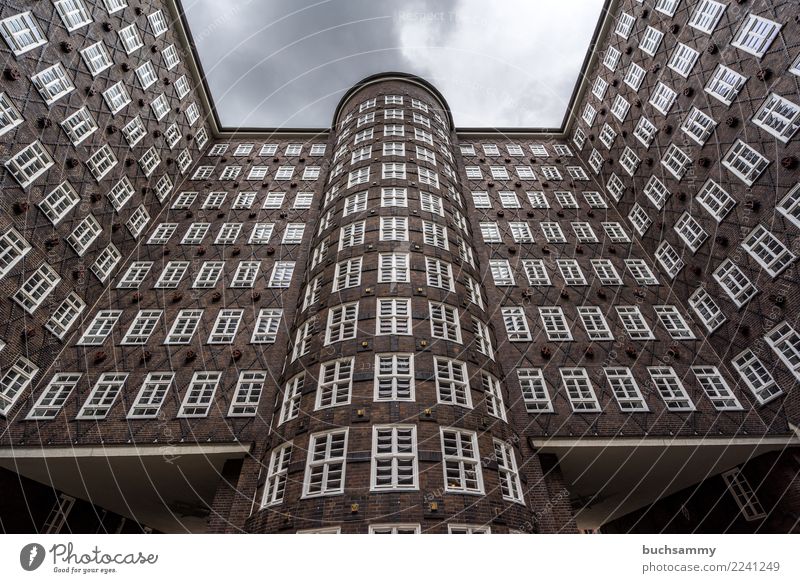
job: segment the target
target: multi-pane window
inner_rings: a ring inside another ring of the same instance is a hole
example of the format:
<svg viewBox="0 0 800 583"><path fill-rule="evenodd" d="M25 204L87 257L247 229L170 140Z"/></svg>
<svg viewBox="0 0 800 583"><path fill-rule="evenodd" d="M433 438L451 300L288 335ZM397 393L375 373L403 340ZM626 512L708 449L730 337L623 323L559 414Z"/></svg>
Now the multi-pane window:
<svg viewBox="0 0 800 583"><path fill-rule="evenodd" d="M143 42L134 23L126 27L122 28L117 32L127 55L129 55L138 49L143 46Z"/></svg>
<svg viewBox="0 0 800 583"><path fill-rule="evenodd" d="M708 233L703 228L697 220L693 218L689 212L686 210L676 222L673 228L693 253L699 249L708 237Z"/></svg>
<svg viewBox="0 0 800 583"><path fill-rule="evenodd" d="M560 272L566 284L572 286L580 286L587 285L587 281L577 260L571 259L558 259L557 264Z"/></svg>
<svg viewBox="0 0 800 583"><path fill-rule="evenodd" d="M638 47L650 56L654 56L660 46L664 33L648 25Z"/></svg>
<svg viewBox="0 0 800 583"><path fill-rule="evenodd" d="M600 193L595 191L589 192L583 192L584 198L591 208L596 208L603 209L608 208L606 201Z"/></svg>
<svg viewBox="0 0 800 583"><path fill-rule="evenodd" d="M46 43L47 39L41 31L34 16L29 12L24 12L6 18L0 22L0 32L9 48L17 57L33 49Z"/></svg>
<svg viewBox="0 0 800 583"><path fill-rule="evenodd" d="M677 96L676 92L668 86L662 82L659 82L651 94L650 102L656 110L666 116L674 103Z"/></svg>
<svg viewBox="0 0 800 583"><path fill-rule="evenodd" d="M603 58L603 62L604 66L613 72L616 68L621 56L621 51L620 51L613 47L609 46L606 50Z"/></svg>
<svg viewBox="0 0 800 583"><path fill-rule="evenodd" d="M681 129L693 140L700 145L704 145L707 140L716 127L716 121L694 106L681 125Z"/></svg>
<svg viewBox="0 0 800 583"><path fill-rule="evenodd" d="M449 428L440 428L443 457L443 467L446 492L471 493L482 494L484 490L477 436L475 432L461 429Z"/></svg>
<svg viewBox="0 0 800 583"><path fill-rule="evenodd" d="M661 323L667 331L672 339L679 340L690 340L696 337L675 305L654 305L653 308Z"/></svg>
<svg viewBox="0 0 800 583"><path fill-rule="evenodd" d="M351 400L354 360L352 357L321 363L319 374L315 408L317 410L349 404Z"/></svg>
<svg viewBox="0 0 800 583"><path fill-rule="evenodd" d="M218 313L207 342L210 344L233 344L244 312L240 309L221 309Z"/></svg>
<svg viewBox="0 0 800 583"><path fill-rule="evenodd" d="M647 285L658 285L658 280L644 260L640 259L625 259L624 261L629 271L636 281L638 285L646 286Z"/></svg>
<svg viewBox="0 0 800 583"><path fill-rule="evenodd" d="M540 226L547 241L551 243L566 243L566 238L558 222L541 222Z"/></svg>
<svg viewBox="0 0 800 583"><path fill-rule="evenodd" d="M417 447L416 425L374 425L373 431L371 477L371 490L378 491L417 490L418 486Z"/></svg>
<svg viewBox="0 0 800 583"><path fill-rule="evenodd" d="M517 374L527 413L540 413L553 412L553 408L552 403L545 379L541 369L535 368L517 369Z"/></svg>
<svg viewBox="0 0 800 583"><path fill-rule="evenodd" d="M435 376L437 391L437 401L440 403L458 405L465 407L472 408L472 402L466 364L460 361L436 356L434 358Z"/></svg>
<svg viewBox="0 0 800 583"><path fill-rule="evenodd" d="M590 340L595 341L600 341L613 340L614 338L600 307L594 306L580 306L577 310L579 316Z"/></svg>
<svg viewBox="0 0 800 583"><path fill-rule="evenodd" d="M85 303L76 292L71 292L53 312L50 318L45 324L45 328L55 335L57 338L62 339L76 322L79 317L86 307Z"/></svg>
<svg viewBox="0 0 800 583"><path fill-rule="evenodd" d="M112 114L113 115L122 110L131 100L131 99L123 83L120 81L110 87L102 93L104 100Z"/></svg>
<svg viewBox="0 0 800 583"><path fill-rule="evenodd" d="M357 333L358 309L358 301L344 304L329 309L325 340L325 345L345 340L355 338Z"/></svg>
<svg viewBox="0 0 800 583"><path fill-rule="evenodd" d="M151 269L153 265L153 261L134 261L129 267L116 286L122 289L137 289L144 280Z"/></svg>
<svg viewBox="0 0 800 583"><path fill-rule="evenodd" d="M750 146L741 140L737 140L731 147L725 155L722 161L723 165L746 184L750 187L763 172L769 164L769 160Z"/></svg>
<svg viewBox="0 0 800 583"><path fill-rule="evenodd" d="M725 10L727 5L721 2L714 0L701 0L695 9L689 21L689 26L708 34L712 33L716 27Z"/></svg>
<svg viewBox="0 0 800 583"><path fill-rule="evenodd" d="M119 162L108 144L105 144L97 150L87 159L86 164L95 179L99 182Z"/></svg>
<svg viewBox="0 0 800 583"><path fill-rule="evenodd" d="M796 378L800 381L800 335L787 321L783 321L768 332L764 337L767 343L777 355L783 363Z"/></svg>
<svg viewBox="0 0 800 583"><path fill-rule="evenodd" d="M573 339L565 316L561 307L540 307L539 310L541 319L549 341L570 341Z"/></svg>
<svg viewBox="0 0 800 583"><path fill-rule="evenodd" d="M746 384L761 405L766 404L781 395L783 391L778 385L764 364L755 354L752 350L748 348L733 358L731 362Z"/></svg>
<svg viewBox="0 0 800 583"><path fill-rule="evenodd" d="M119 319L122 314L122 310L99 310L93 321L85 330L77 344L80 345L102 345Z"/></svg>
<svg viewBox="0 0 800 583"><path fill-rule="evenodd" d="M443 303L431 302L429 304L429 314L431 326L431 337L458 343L462 343L462 339L458 309Z"/></svg>
<svg viewBox="0 0 800 583"><path fill-rule="evenodd" d="M413 354L376 354L374 388L374 401L414 401L414 377Z"/></svg>
<svg viewBox="0 0 800 583"><path fill-rule="evenodd" d="M797 227L800 228L800 181L788 192L776 207L776 209ZM0 266L2 263L0 260Z"/></svg>
<svg viewBox="0 0 800 583"><path fill-rule="evenodd" d="M681 180L692 163L692 157L682 150L673 143L668 148L661 161L661 163L677 180Z"/></svg>
<svg viewBox="0 0 800 583"><path fill-rule="evenodd" d="M455 293L453 272L452 267L449 263L430 257L426 257L426 267L427 285L433 287L444 289Z"/></svg>
<svg viewBox="0 0 800 583"><path fill-rule="evenodd" d="M281 243L285 245L292 244L298 244L302 242L305 229L305 223L288 223L286 226Z"/></svg>
<svg viewBox="0 0 800 583"><path fill-rule="evenodd" d="M620 223L616 222L603 222L602 225L607 235L612 242L619 243L630 243L630 238Z"/></svg>
<svg viewBox="0 0 800 583"><path fill-rule="evenodd" d="M293 449L292 443L288 442L274 449L271 455L262 492L257 495L261 509L262 508L282 503L288 481L288 470L292 455Z"/></svg>
<svg viewBox="0 0 800 583"><path fill-rule="evenodd" d="M621 155L619 161L620 164L630 176L633 176L638 168L641 160L630 147L626 146Z"/></svg>
<svg viewBox="0 0 800 583"><path fill-rule="evenodd" d="M616 306L616 310L621 321L629 336L633 340L650 340L655 338L652 332L638 306Z"/></svg>
<svg viewBox="0 0 800 583"><path fill-rule="evenodd" d="M353 287L357 287L361 285L361 277L363 257L357 257L357 258L346 260L336 264L332 288L334 292Z"/></svg>
<svg viewBox="0 0 800 583"><path fill-rule="evenodd" d="M346 247L350 247L364 244L364 238L366 225L364 220L343 226L340 230L339 243L339 251L342 251Z"/></svg>
<svg viewBox="0 0 800 583"><path fill-rule="evenodd" d="M643 116L642 116L634 129L634 136L647 148L649 148L658 130L654 124L650 120Z"/></svg>
<svg viewBox="0 0 800 583"><path fill-rule="evenodd" d="M647 412L648 408L640 389L630 369L626 367L607 367L603 369L609 385L621 410L627 412Z"/></svg>
<svg viewBox="0 0 800 583"><path fill-rule="evenodd" d="M430 193L422 191L424 192L420 192L420 208L422 211L434 213L440 216L444 216L444 211L441 198Z"/></svg>
<svg viewBox="0 0 800 583"><path fill-rule="evenodd" d="M88 24L93 21L90 14L82 0L56 0L54 4L67 30L71 32Z"/></svg>
<svg viewBox="0 0 800 583"><path fill-rule="evenodd" d="M208 261L203 263L195 278L195 279L192 285L193 288L211 288L215 287L222 273L225 263L221 261Z"/></svg>
<svg viewBox="0 0 800 583"><path fill-rule="evenodd" d="M261 266L261 261L240 261L235 272L230 284L230 288L250 288L254 287L257 276Z"/></svg>
<svg viewBox="0 0 800 583"><path fill-rule="evenodd" d="M629 37L635 21L635 17L632 15L622 11L618 19L615 31L616 34L627 40ZM597 97L602 99L602 95Z"/></svg>
<svg viewBox="0 0 800 583"><path fill-rule="evenodd" d="M39 92L46 104L50 105L63 96L66 95L75 89L74 83L70 80L62 64L58 63L36 74L31 76L31 81L34 86Z"/></svg>
<svg viewBox="0 0 800 583"><path fill-rule="evenodd" d="M715 301L711 296L704 288L700 287L689 297L688 302L698 316L709 333L714 331L725 322L726 317Z"/></svg>
<svg viewBox="0 0 800 583"><path fill-rule="evenodd" d="M25 418L30 420L34 420L38 419L42 420L55 418L66 402L68 398L77 385L83 373L74 372L56 373L42 392L37 400ZM0 404L1 413L4 405ZM0 397L0 403L2 402L3 397Z"/></svg>
<svg viewBox="0 0 800 583"><path fill-rule="evenodd" d="M344 428L313 434L309 438L306 469L303 485L303 498L340 494L344 492L348 429Z"/></svg>
<svg viewBox="0 0 800 583"><path fill-rule="evenodd" d="M679 377L672 367L648 367L647 369L655 387L666 405L668 410L673 411L695 411L695 406L685 389Z"/></svg>
<svg viewBox="0 0 800 583"><path fill-rule="evenodd" d="M102 228L96 218L90 213L86 218L79 223L76 227L66 238L66 239L78 256L82 256L91 245L99 236L102 232Z"/></svg>
<svg viewBox="0 0 800 583"><path fill-rule="evenodd" d="M722 221L736 204L736 200L718 184L709 178L704 184L698 193L697 199L700 203L714 218L718 222Z"/></svg>
<svg viewBox="0 0 800 583"><path fill-rule="evenodd" d="M691 369L705 394L717 410L741 410L742 406L717 367L713 366L692 366Z"/></svg>
<svg viewBox="0 0 800 583"><path fill-rule="evenodd" d="M96 77L99 73L112 66L113 62L103 42L99 41L91 45L80 51L83 60L93 77Z"/></svg>
<svg viewBox="0 0 800 583"><path fill-rule="evenodd" d="M518 243L530 243L534 242L533 235L530 226L527 222L510 222L509 225L513 240Z"/></svg>
<svg viewBox="0 0 800 583"><path fill-rule="evenodd" d="M772 92L761 106L752 119L753 123L776 137L784 143L788 142L800 127L800 108L797 104Z"/></svg>
<svg viewBox="0 0 800 583"><path fill-rule="evenodd" d="M147 61L135 69L136 76L142 89L147 89L157 81L157 75L151 61Z"/></svg>
<svg viewBox="0 0 800 583"><path fill-rule="evenodd" d="M409 255L404 253L383 253L379 255L378 283L398 283L410 281L409 264Z"/></svg>
<svg viewBox="0 0 800 583"><path fill-rule="evenodd" d="M127 416L130 419L139 419L156 418L171 386L174 380L175 374L171 372L152 372L147 374L132 406Z"/></svg>
<svg viewBox="0 0 800 583"><path fill-rule="evenodd" d="M782 25L763 17L749 14L739 30L731 42L732 45L745 51L759 58L763 57L778 34Z"/></svg>
<svg viewBox="0 0 800 583"><path fill-rule="evenodd" d="M216 371L197 371L193 375L181 404L177 417L180 418L191 418L206 417L211 407L217 389L222 376L222 372Z"/></svg>
<svg viewBox="0 0 800 583"><path fill-rule="evenodd" d="M719 64L710 78L705 87L705 91L726 105L730 105L736 97L748 78L735 71L721 64Z"/></svg>
<svg viewBox="0 0 800 583"><path fill-rule="evenodd" d="M501 420L506 421L506 415L501 386L499 380L488 373L484 372L481 375L482 387L484 391L485 398L485 402L488 414Z"/></svg>
<svg viewBox="0 0 800 583"><path fill-rule="evenodd" d="M406 188L381 188L381 207L408 207L407 192Z"/></svg>
<svg viewBox="0 0 800 583"><path fill-rule="evenodd" d="M504 499L513 502L524 504L521 483L513 446L508 442L495 439L493 442L494 446L494 453L498 468L501 490L501 494Z"/></svg>
<svg viewBox="0 0 800 583"><path fill-rule="evenodd" d="M54 290L62 279L55 270L48 263L44 263L31 274L13 296L11 296L13 300L25 310L29 314L33 314L44 301Z"/></svg>
<svg viewBox="0 0 800 583"><path fill-rule="evenodd" d="M5 166L10 173L19 183L24 189L33 183L36 179L47 171L50 167L54 165L54 161L45 147L38 141L34 141L14 155L5 163Z"/></svg>
<svg viewBox="0 0 800 583"><path fill-rule="evenodd" d="M286 288L290 287L295 265L295 261L279 261L274 264L268 283L268 287L275 288Z"/></svg>
<svg viewBox="0 0 800 583"><path fill-rule="evenodd" d="M258 344L274 343L276 339L283 313L282 308L262 308L259 312L254 327L251 339L251 343Z"/></svg>
<svg viewBox="0 0 800 583"><path fill-rule="evenodd" d="M745 305L759 291L756 287L736 263L728 257L713 273L713 277L725 291L729 297L739 308Z"/></svg>
<svg viewBox="0 0 800 583"><path fill-rule="evenodd" d="M98 129L97 124L87 108L83 107L65 119L61 124L63 129L70 139L73 145L78 145Z"/></svg>
<svg viewBox="0 0 800 583"><path fill-rule="evenodd" d="M172 289L177 288L179 284L189 267L190 262L186 261L171 261L166 264L159 278L154 286L155 288Z"/></svg>
<svg viewBox="0 0 800 583"><path fill-rule="evenodd" d="M6 133L23 122L23 118L10 99L5 93L0 93L0 136Z"/></svg>
<svg viewBox="0 0 800 583"><path fill-rule="evenodd" d="M100 375L93 388L76 417L76 419L102 419L106 418L117 398L128 376L128 373L115 373L107 372Z"/></svg>
<svg viewBox="0 0 800 583"><path fill-rule="evenodd" d="M381 241L408 241L408 217L380 217L380 231L379 235Z"/></svg>
<svg viewBox="0 0 800 583"><path fill-rule="evenodd" d="M280 209L283 204L285 197L285 192L272 191L267 193L262 208L267 210Z"/></svg>
<svg viewBox="0 0 800 583"><path fill-rule="evenodd" d="M527 320L523 308L514 306L500 308L509 341L516 342L523 341L528 343L531 339L531 335Z"/></svg>
<svg viewBox="0 0 800 583"><path fill-rule="evenodd" d="M524 259L522 263L528 281L531 286L548 286L552 284L548 274L543 260L539 259Z"/></svg>
<svg viewBox="0 0 800 583"><path fill-rule="evenodd" d="M489 265L494 284L497 286L514 286L516 284L513 272L507 259L498 259L496 260L490 260Z"/></svg>
<svg viewBox="0 0 800 583"><path fill-rule="evenodd" d="M687 78L695 64L699 56L699 52L682 43L678 43L671 56L668 67L675 71L683 77Z"/></svg>
<svg viewBox="0 0 800 583"><path fill-rule="evenodd" d="M670 279L674 279L678 273L682 270L685 264L676 250L666 241L662 241L662 242L655 251L655 257L661 266L670 278Z"/></svg>
<svg viewBox="0 0 800 583"><path fill-rule="evenodd" d="M741 245L770 276L776 277L797 258L779 239L759 223L742 241Z"/></svg>
<svg viewBox="0 0 800 583"><path fill-rule="evenodd" d="M496 222L481 222L479 225L484 242L489 243L501 243L502 239L499 228Z"/></svg>
<svg viewBox="0 0 800 583"><path fill-rule="evenodd" d="M175 344L189 344L200 323L203 314L203 310L197 310L185 309L178 312L172 326L165 339L164 344L170 345Z"/></svg>
<svg viewBox="0 0 800 583"><path fill-rule="evenodd" d="M601 410L599 402L587 371L583 368L560 368L559 371L565 389L573 411L580 412L600 412Z"/></svg>
<svg viewBox="0 0 800 583"><path fill-rule="evenodd" d="M582 243L587 243L598 242L598 239L589 222L572 222L571 225L578 241Z"/></svg>
<svg viewBox="0 0 800 583"><path fill-rule="evenodd" d="M423 240L424 244L448 250L449 247L448 242L447 228L439 224L424 220L422 221L423 231Z"/></svg>

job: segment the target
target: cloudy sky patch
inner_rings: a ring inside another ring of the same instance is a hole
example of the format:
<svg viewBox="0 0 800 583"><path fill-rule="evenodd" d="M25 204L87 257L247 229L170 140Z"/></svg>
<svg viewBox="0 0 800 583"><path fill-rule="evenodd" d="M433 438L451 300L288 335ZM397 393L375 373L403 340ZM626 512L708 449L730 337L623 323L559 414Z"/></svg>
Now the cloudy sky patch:
<svg viewBox="0 0 800 583"><path fill-rule="evenodd" d="M384 71L400 71L418 75L432 82L449 101L457 126L506 127L559 127L604 3L598 0L324 0L184 0L184 7L221 120L226 127L328 127L339 97L359 79Z"/></svg>

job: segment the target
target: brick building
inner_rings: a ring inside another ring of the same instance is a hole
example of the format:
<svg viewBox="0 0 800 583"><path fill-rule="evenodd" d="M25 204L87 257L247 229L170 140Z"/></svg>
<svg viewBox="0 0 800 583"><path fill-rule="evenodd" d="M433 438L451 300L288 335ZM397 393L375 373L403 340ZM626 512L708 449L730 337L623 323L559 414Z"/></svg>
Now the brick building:
<svg viewBox="0 0 800 583"><path fill-rule="evenodd" d="M611 0L606 6L562 128L547 130L455 128L446 100L431 83L407 74L385 73L366 78L343 95L327 130L231 130L220 126L180 6L169 0L59 0L32 5L9 2L0 7L2 178L0 201L0 484L17 502L0 506L0 524L5 531L321 532L788 532L800 529L799 451L800 324L789 308L798 301L800 206L796 132L800 124L800 27L791 1Z"/></svg>

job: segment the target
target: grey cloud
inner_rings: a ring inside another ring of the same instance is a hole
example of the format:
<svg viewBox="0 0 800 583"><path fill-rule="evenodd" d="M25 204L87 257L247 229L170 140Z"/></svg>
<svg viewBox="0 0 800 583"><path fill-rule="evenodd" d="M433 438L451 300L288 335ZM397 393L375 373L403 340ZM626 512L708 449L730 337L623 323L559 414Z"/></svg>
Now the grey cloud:
<svg viewBox="0 0 800 583"><path fill-rule="evenodd" d="M575 26L576 34L586 36L565 44L577 47L561 51L567 73L542 75L537 71L549 63L537 62L537 55L515 55L509 60L507 48L521 32L512 10L478 11L472 0L417 0L402 2L380 0L227 0L222 9L218 0L196 0L184 6L222 122L228 126L295 127L328 127L334 108L342 93L363 77L392 69L424 76L439 88L452 106L458 126L506 126L559 125L597 16L586 15L583 27ZM557 0L562 3L581 2L584 7L602 0ZM536 0L535 4L546 5L556 0ZM506 8L508 0L495 4ZM484 0L480 6L493 5Z"/></svg>

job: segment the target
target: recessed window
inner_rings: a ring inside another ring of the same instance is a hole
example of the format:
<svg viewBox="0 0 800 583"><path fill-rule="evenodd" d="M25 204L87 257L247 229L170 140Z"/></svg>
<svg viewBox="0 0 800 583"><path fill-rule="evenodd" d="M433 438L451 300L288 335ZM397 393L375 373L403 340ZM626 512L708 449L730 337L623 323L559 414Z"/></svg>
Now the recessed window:
<svg viewBox="0 0 800 583"><path fill-rule="evenodd" d="M713 332L726 321L725 315L711 296L704 288L700 287L689 297L688 302L698 316L709 333Z"/></svg>
<svg viewBox="0 0 800 583"><path fill-rule="evenodd" d="M651 95L650 102L656 110L666 116L676 100L677 94L674 90L662 82L658 82Z"/></svg>
<svg viewBox="0 0 800 583"><path fill-rule="evenodd" d="M9 227L7 231L0 236L0 279L6 276L13 268L32 248L29 242L13 227Z"/></svg>
<svg viewBox="0 0 800 583"><path fill-rule="evenodd" d="M87 346L91 345L98 346L103 344L122 314L122 310L99 310L93 321L85 330L81 338L77 344Z"/></svg>
<svg viewBox="0 0 800 583"><path fill-rule="evenodd" d="M127 416L130 419L148 419L157 418L158 414L170 388L174 380L175 374L171 372L152 372L147 374L141 386L138 394Z"/></svg>
<svg viewBox="0 0 800 583"><path fill-rule="evenodd" d="M32 184L37 178L45 173L55 163L47 150L39 141L35 141L24 148L10 158L5 164L6 168L22 187L26 188Z"/></svg>
<svg viewBox="0 0 800 583"><path fill-rule="evenodd" d="M692 366L691 369L703 391L716 409L721 411L732 410L742 410L742 406L723 376L715 366Z"/></svg>
<svg viewBox="0 0 800 583"><path fill-rule="evenodd" d="M108 372L100 375L87 399L75 419L105 419L108 415L124 385L128 375L127 373L112 373Z"/></svg>
<svg viewBox="0 0 800 583"><path fill-rule="evenodd" d="M678 43L671 56L668 66L670 68L686 79L691 72L699 56L699 52L682 43Z"/></svg>
<svg viewBox="0 0 800 583"><path fill-rule="evenodd" d="M625 412L647 412L649 409L637 383L630 369L626 367L607 367L603 369L608 383L621 410Z"/></svg>
<svg viewBox="0 0 800 583"><path fill-rule="evenodd" d="M353 287L357 287L361 285L361 277L363 257L347 260L337 263L335 271L332 290L334 292Z"/></svg>
<svg viewBox="0 0 800 583"><path fill-rule="evenodd" d="M652 332L638 306L616 306L617 313L627 333L632 340L651 340L655 338Z"/></svg>
<svg viewBox="0 0 800 583"><path fill-rule="evenodd" d="M45 324L45 328L55 335L58 339L63 339L86 308L86 304L75 292L71 292L53 312L50 318Z"/></svg>
<svg viewBox="0 0 800 583"><path fill-rule="evenodd" d="M650 120L643 116L642 115L634 130L634 135L648 150L658 130L654 124Z"/></svg>
<svg viewBox="0 0 800 583"><path fill-rule="evenodd" d="M107 280L122 258L121 254L115 245L111 243L98 254L96 261L92 264L91 269L92 273L97 277L99 281L104 282Z"/></svg>
<svg viewBox="0 0 800 583"><path fill-rule="evenodd" d="M658 280L644 260L640 259L626 259L624 262L629 271L636 281L638 285L646 286L649 285L659 285Z"/></svg>
<svg viewBox="0 0 800 583"><path fill-rule="evenodd" d="M104 144L87 159L86 164L95 179L99 182L117 165L118 161L108 144Z"/></svg>
<svg viewBox="0 0 800 583"><path fill-rule="evenodd" d="M517 369L517 374L527 413L544 413L553 412L553 408L548 388L541 369L535 368Z"/></svg>
<svg viewBox="0 0 800 583"><path fill-rule="evenodd" d="M783 363L796 378L800 381L800 334L785 320L766 333L764 338Z"/></svg>
<svg viewBox="0 0 800 583"><path fill-rule="evenodd" d="M54 4L67 30L71 32L76 30L92 22L90 14L82 0L56 0Z"/></svg>
<svg viewBox="0 0 800 583"><path fill-rule="evenodd" d="M760 16L749 14L739 30L731 42L731 45L741 49L759 58L763 57L780 31L782 25Z"/></svg>
<svg viewBox="0 0 800 583"><path fill-rule="evenodd" d="M166 337L164 344L171 345L189 344L199 325L203 314L203 310L190 310L185 309L179 311L173 323L172 327Z"/></svg>
<svg viewBox="0 0 800 583"><path fill-rule="evenodd" d="M376 491L414 490L418 489L417 442L416 425L374 425L373 430L371 476L371 490Z"/></svg>
<svg viewBox="0 0 800 583"><path fill-rule="evenodd" d="M112 66L113 62L105 46L101 41L95 43L80 51L83 60L93 77Z"/></svg>
<svg viewBox="0 0 800 583"><path fill-rule="evenodd" d="M140 310L129 326L127 331L121 342L122 345L145 345L149 339L150 336L155 329L162 314L162 310Z"/></svg>
<svg viewBox="0 0 800 583"><path fill-rule="evenodd" d="M746 82L747 78L733 70L721 64L717 67L705 87L705 91L726 105L730 105L736 97Z"/></svg>
<svg viewBox="0 0 800 583"><path fill-rule="evenodd" d="M661 323L667 331L672 339L679 340L688 340L695 339L695 335L691 330L682 315L675 305L655 305L653 308Z"/></svg>
<svg viewBox="0 0 800 583"><path fill-rule="evenodd" d="M102 228L96 218L90 213L86 218L82 220L66 238L67 241L79 257L83 256L86 251L91 245L101 234Z"/></svg>
<svg viewBox="0 0 800 583"><path fill-rule="evenodd" d="M773 400L783 394L783 390L779 387L771 374L763 363L755 354L752 350L748 348L733 358L731 362L759 403L763 405Z"/></svg>
<svg viewBox="0 0 800 583"><path fill-rule="evenodd" d="M17 291L11 298L29 314L33 314L41 305L44 301L55 289L61 280L61 278L55 270L46 263L44 263L28 277Z"/></svg>
<svg viewBox="0 0 800 583"><path fill-rule="evenodd" d="M0 32L9 48L17 57L47 42L46 38L41 31L34 17L31 12L24 12L6 18L0 22Z"/></svg>
<svg viewBox="0 0 800 583"><path fill-rule="evenodd" d="M196 371L190 382L177 415L178 418L194 418L207 417L214 399L215 394L222 376L222 372Z"/></svg>
<svg viewBox="0 0 800 583"><path fill-rule="evenodd" d="M713 277L725 291L729 297L739 308L745 305L759 291L756 287L740 268L728 257L713 273Z"/></svg>
<svg viewBox="0 0 800 583"><path fill-rule="evenodd" d="M613 340L614 337L600 308L595 306L582 306L578 308L578 314L590 340L595 341L600 341Z"/></svg>
<svg viewBox="0 0 800 583"><path fill-rule="evenodd" d="M575 286L583 286L588 284L582 270L577 260L571 259L557 259L557 265L566 285Z"/></svg>
<svg viewBox="0 0 800 583"><path fill-rule="evenodd" d="M167 31L168 28L165 16L161 10L157 10L157 11L148 15L148 21L150 24L152 34L156 37L158 37Z"/></svg>
<svg viewBox="0 0 800 583"><path fill-rule="evenodd" d="M68 76L63 66L58 63L32 76L31 81L38 91L47 105L51 105L57 100L73 91L75 87L73 83Z"/></svg>
<svg viewBox="0 0 800 583"><path fill-rule="evenodd" d="M507 259L500 259L498 260L490 260L489 264L494 284L497 286L512 286L516 285L514 274Z"/></svg>
<svg viewBox="0 0 800 583"><path fill-rule="evenodd" d="M250 288L254 287L257 276L260 270L261 265L261 261L240 261L237 267L230 284L230 288Z"/></svg>
<svg viewBox="0 0 800 583"><path fill-rule="evenodd" d="M670 411L695 411L695 406L685 389L680 379L672 367L648 367L647 369L650 376L656 389Z"/></svg>
<svg viewBox="0 0 800 583"><path fill-rule="evenodd" d="M347 428L312 434L309 439L305 476L303 486L303 498L333 495L344 493L348 430Z"/></svg>
<svg viewBox="0 0 800 583"><path fill-rule="evenodd" d="M600 404L597 399L595 391L586 369L582 368L560 368L559 371L565 389L573 411L580 412L601 412Z"/></svg>
<svg viewBox="0 0 800 583"><path fill-rule="evenodd" d="M788 142L800 127L800 106L776 94L772 93L763 103L752 119L753 123L776 137L784 143Z"/></svg>
<svg viewBox="0 0 800 583"><path fill-rule="evenodd" d="M694 106L681 125L681 129L693 140L699 145L703 146L714 130L717 124L712 118L695 107Z"/></svg>
<svg viewBox="0 0 800 583"><path fill-rule="evenodd" d="M651 56L654 56L656 52L657 52L663 37L663 32L660 31L648 25L640 42L639 47L642 51Z"/></svg>
<svg viewBox="0 0 800 583"><path fill-rule="evenodd" d="M62 409L67 400L77 385L82 376L82 373L76 372L56 373L41 393L39 397L25 418L29 420L39 420L54 419ZM0 405L0 412L4 408Z"/></svg>
<svg viewBox="0 0 800 583"><path fill-rule="evenodd" d="M694 217L686 210L676 222L673 228L678 234L687 246L693 253L697 251L708 238L708 234Z"/></svg>
<svg viewBox="0 0 800 583"><path fill-rule="evenodd" d="M561 307L539 307L539 311L543 326L547 334L548 340L553 341L569 341L573 340L566 318Z"/></svg>
<svg viewBox="0 0 800 583"><path fill-rule="evenodd" d="M622 52L613 47L609 46L606 50L603 59L603 65L611 71L615 71L618 63Z"/></svg>
<svg viewBox="0 0 800 583"><path fill-rule="evenodd" d="M762 225L758 225L746 236L741 245L758 263L772 278L776 277L797 258L783 243Z"/></svg>
<svg viewBox="0 0 800 583"><path fill-rule="evenodd" d="M414 371L412 354L376 354L375 364L374 401L414 401Z"/></svg>
<svg viewBox="0 0 800 583"><path fill-rule="evenodd" d="M272 272L268 283L268 287L275 288L289 288L291 284L295 263L294 261L279 261L274 264Z"/></svg>
<svg viewBox="0 0 800 583"><path fill-rule="evenodd" d="M261 509L270 506L282 503L284 498L287 482L288 484L288 470L293 451L293 444L289 442L276 447L272 452L266 474L266 480L263 486L263 492L257 497Z"/></svg>
<svg viewBox="0 0 800 583"><path fill-rule="evenodd" d="M443 457L443 467L446 492L469 493L480 494L484 492L477 436L475 432L461 429L449 428L440 428Z"/></svg>
<svg viewBox="0 0 800 583"><path fill-rule="evenodd" d="M727 6L726 4L713 0L701 0L695 9L689 21L689 26L708 34L711 34L715 29Z"/></svg>

